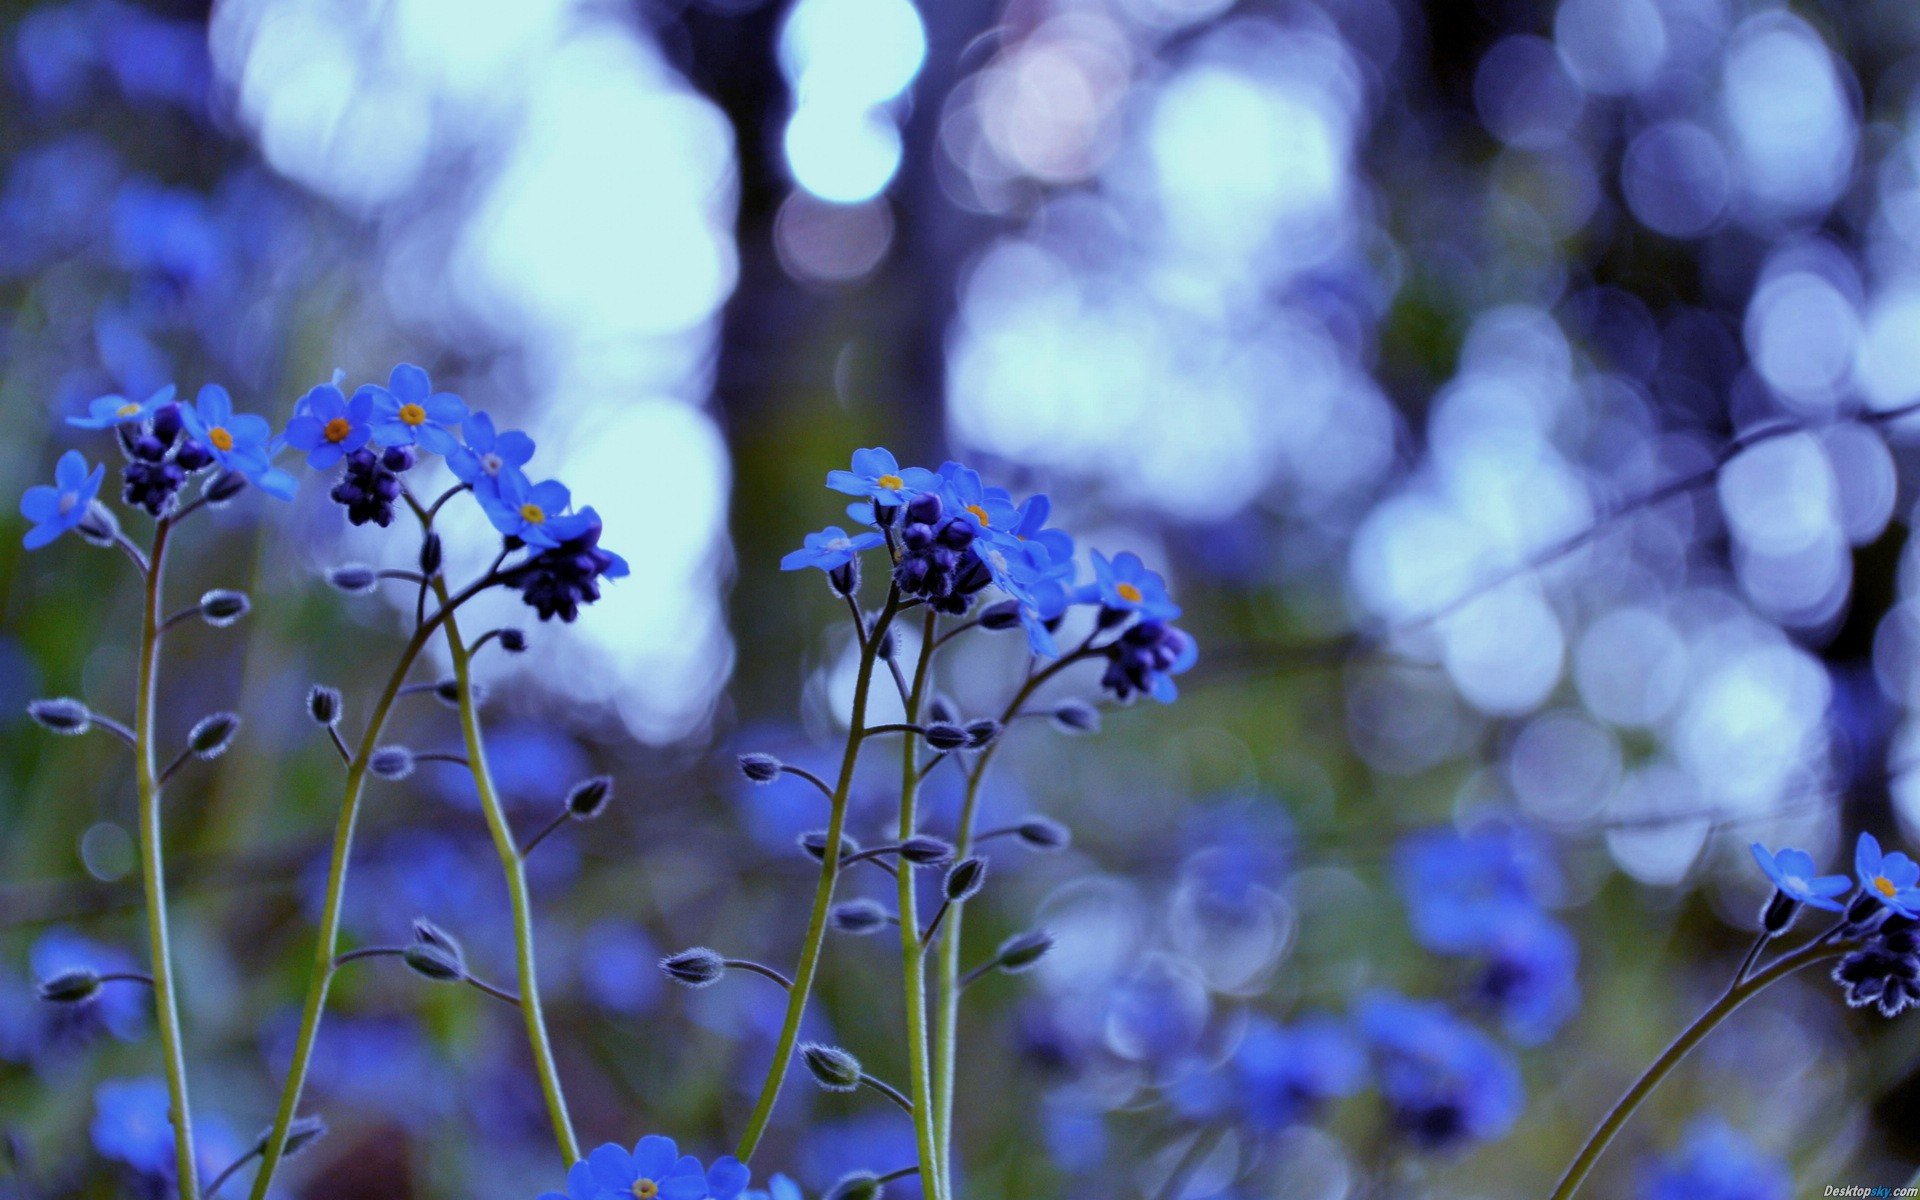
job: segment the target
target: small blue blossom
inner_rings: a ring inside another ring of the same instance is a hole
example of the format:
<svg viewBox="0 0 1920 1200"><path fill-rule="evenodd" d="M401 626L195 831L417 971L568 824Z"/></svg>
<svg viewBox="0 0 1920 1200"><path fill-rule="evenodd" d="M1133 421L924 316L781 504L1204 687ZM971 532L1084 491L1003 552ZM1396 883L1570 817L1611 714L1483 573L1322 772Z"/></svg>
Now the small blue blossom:
<svg viewBox="0 0 1920 1200"><path fill-rule="evenodd" d="M1006 489L986 486L978 472L950 460L939 469L945 506L952 513L969 521L981 532L1011 532L1021 520Z"/></svg>
<svg viewBox="0 0 1920 1200"><path fill-rule="evenodd" d="M484 490L497 494L501 476L510 470L524 468L536 449L533 438L520 431L497 432L489 414L475 412L462 423L463 445L457 446L446 454L448 465L457 478L473 487L478 492Z"/></svg>
<svg viewBox="0 0 1920 1200"><path fill-rule="evenodd" d="M1853 881L1845 875L1819 875L1811 855L1797 849L1784 849L1771 853L1761 844L1756 842L1750 848L1757 864L1781 894L1796 902L1828 911L1842 911L1843 905L1837 898L1845 895L1852 890Z"/></svg>
<svg viewBox="0 0 1920 1200"><path fill-rule="evenodd" d="M1862 833L1856 847L1855 865L1860 884L1865 891L1893 911L1909 917L1920 915L1920 865L1903 853L1897 852L1883 854L1877 839L1869 833Z"/></svg>
<svg viewBox="0 0 1920 1200"><path fill-rule="evenodd" d="M76 427L99 430L144 420L160 407L171 402L176 392L175 385L167 384L143 401L132 401L118 394L102 396L90 401L88 415L84 417L68 417L68 424Z"/></svg>
<svg viewBox="0 0 1920 1200"><path fill-rule="evenodd" d="M55 466L54 485L34 485L22 494L19 510L21 515L34 525L24 536L23 545L28 551L44 547L81 523L98 492L104 477L104 465L94 466L90 471L81 453L69 450L60 457Z"/></svg>
<svg viewBox="0 0 1920 1200"><path fill-rule="evenodd" d="M838 526L829 526L821 531L807 534L802 548L790 552L782 558L780 566L783 571L803 570L811 567L827 571L847 565L858 553L878 547L883 541L883 536L875 531L850 535Z"/></svg>
<svg viewBox="0 0 1920 1200"><path fill-rule="evenodd" d="M306 454L309 466L316 470L330 470L346 456L365 447L372 438L372 422L376 394L372 388L362 387L349 400L336 385L330 383L313 387L302 400L285 433L286 444Z"/></svg>
<svg viewBox="0 0 1920 1200"><path fill-rule="evenodd" d="M174 1138L169 1117L169 1097L165 1083L157 1078L106 1080L95 1091L95 1114L89 1129L96 1151L104 1157L132 1168L141 1174L172 1177L176 1171Z"/></svg>
<svg viewBox="0 0 1920 1200"><path fill-rule="evenodd" d="M1643 1173L1638 1193L1640 1200L1787 1200L1792 1193L1791 1175L1783 1162L1760 1151L1756 1146L1718 1118L1702 1118L1691 1123L1678 1150L1653 1162Z"/></svg>
<svg viewBox="0 0 1920 1200"><path fill-rule="evenodd" d="M1517 1120L1524 1100L1520 1071L1510 1054L1478 1029L1462 1021L1439 1004L1414 1002L1388 992L1370 994L1359 1007L1359 1021L1374 1054L1382 1095L1400 1132L1424 1149L1443 1152L1471 1142L1495 1140L1505 1135Z"/></svg>
<svg viewBox="0 0 1920 1200"><path fill-rule="evenodd" d="M267 420L256 415L235 413L229 393L221 385L209 384L202 388L191 405L183 405L181 414L188 432L195 440L208 448L216 462L226 469L238 471L250 479L269 470L267 446L272 432Z"/></svg>
<svg viewBox="0 0 1920 1200"><path fill-rule="evenodd" d="M1126 551L1109 560L1096 551L1091 556L1094 580L1082 590L1079 598L1082 602L1099 604L1105 609L1116 612L1138 613L1147 619L1172 620L1179 616L1182 610L1171 600L1163 578L1147 568L1138 556Z"/></svg>
<svg viewBox="0 0 1920 1200"><path fill-rule="evenodd" d="M1485 964L1477 985L1478 996L1489 1005L1510 1038L1523 1045L1541 1045L1551 1038L1579 1008L1578 943L1562 925L1537 912L1515 917L1498 930L1484 951Z"/></svg>
<svg viewBox="0 0 1920 1200"><path fill-rule="evenodd" d="M1271 1133L1313 1119L1328 1101L1357 1092L1365 1077L1367 1065L1364 1052L1345 1023L1328 1016L1314 1014L1286 1027L1263 1016L1252 1017L1228 1061L1219 1069L1205 1069L1174 1089L1175 1101L1189 1117L1212 1121L1227 1115L1257 1133Z"/></svg>
<svg viewBox="0 0 1920 1200"><path fill-rule="evenodd" d="M800 1186L785 1175L777 1174L770 1179L768 1186L765 1190L755 1190L742 1193L742 1200L804 1200Z"/></svg>
<svg viewBox="0 0 1920 1200"><path fill-rule="evenodd" d="M464 401L454 393L434 393L427 372L415 365L402 363L393 367L387 388L374 390L373 438L382 446L418 445L429 452L447 455L460 446L452 431L466 420L470 412Z"/></svg>
<svg viewBox="0 0 1920 1200"><path fill-rule="evenodd" d="M1511 923L1532 917L1539 905L1533 849L1520 834L1501 827L1492 826L1464 833L1447 828L1410 834L1395 852L1395 873L1416 938L1427 949L1446 954L1477 954L1487 949Z"/></svg>
<svg viewBox="0 0 1920 1200"><path fill-rule="evenodd" d="M884 447L858 449L852 454L850 471L835 470L828 473L827 487L843 494L866 498L884 506L897 507L915 494L932 490L940 485L939 477L923 468L901 468L893 454Z"/></svg>
<svg viewBox="0 0 1920 1200"><path fill-rule="evenodd" d="M656 1134L642 1138L630 1152L617 1144L607 1143L593 1150L585 1161L574 1164L568 1175L568 1192L545 1192L539 1200L627 1200L628 1196L649 1200L707 1200L710 1186L708 1176L697 1158L681 1156L673 1140ZM724 1200L736 1198L746 1182L744 1176ZM723 1159L715 1164L716 1170L726 1163L740 1166L734 1159Z"/></svg>
<svg viewBox="0 0 1920 1200"><path fill-rule="evenodd" d="M483 509L493 525L503 536L516 537L530 545L550 550L570 535L571 522L564 523L560 520L571 506L571 492L562 484L551 480L534 485L518 469L507 469L497 478L495 490L475 493Z"/></svg>

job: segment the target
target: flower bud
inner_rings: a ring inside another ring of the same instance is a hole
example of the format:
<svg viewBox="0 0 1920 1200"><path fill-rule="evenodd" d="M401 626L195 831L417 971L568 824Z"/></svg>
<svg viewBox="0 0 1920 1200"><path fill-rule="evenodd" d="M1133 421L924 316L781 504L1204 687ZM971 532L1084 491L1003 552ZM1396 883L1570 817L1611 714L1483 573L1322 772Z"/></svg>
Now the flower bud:
<svg viewBox="0 0 1920 1200"><path fill-rule="evenodd" d="M27 711L32 720L47 730L63 735L74 736L86 733L92 725L93 715L85 704L75 699L62 697L53 699L33 700L27 706Z"/></svg>
<svg viewBox="0 0 1920 1200"><path fill-rule="evenodd" d="M1001 943L996 955L996 965L1003 973L1016 974L1031 968L1055 946L1055 939L1051 933L1043 929L1036 929L1013 935Z"/></svg>
<svg viewBox="0 0 1920 1200"><path fill-rule="evenodd" d="M518 654L524 652L527 648L527 640L524 631L520 629L510 627L501 629L498 636L498 641L502 649L510 653Z"/></svg>
<svg viewBox="0 0 1920 1200"><path fill-rule="evenodd" d="M1045 816L1034 815L1023 819L1016 829L1016 835L1021 842L1030 849L1041 852L1051 852L1066 849L1071 843L1072 837L1070 829L1063 824Z"/></svg>
<svg viewBox="0 0 1920 1200"><path fill-rule="evenodd" d="M705 988L719 981L727 970L724 958L713 950L703 947L693 947L662 959L659 963L660 968L676 982L693 989Z"/></svg>
<svg viewBox="0 0 1920 1200"><path fill-rule="evenodd" d="M336 724L340 718L342 699L341 693L336 689L317 684L310 689L306 699L307 710L310 717L315 723L325 727L330 727Z"/></svg>
<svg viewBox="0 0 1920 1200"><path fill-rule="evenodd" d="M293 1158L313 1146L330 1131L323 1119L316 1116L297 1117L289 1124L282 1152L282 1160ZM271 1136L271 1129L262 1137L262 1153L265 1140Z"/></svg>
<svg viewBox="0 0 1920 1200"><path fill-rule="evenodd" d="M248 485L246 478L239 472L225 469L212 479L204 489L203 495L208 504L217 507L231 500L245 490Z"/></svg>
<svg viewBox="0 0 1920 1200"><path fill-rule="evenodd" d="M1785 932L1791 925L1800 907L1799 902L1784 892L1775 890L1762 912L1761 923L1764 933L1770 937L1775 937Z"/></svg>
<svg viewBox="0 0 1920 1200"><path fill-rule="evenodd" d="M756 784L767 784L780 777L784 764L772 755L761 753L747 753L739 756L738 765L741 772L748 780Z"/></svg>
<svg viewBox="0 0 1920 1200"><path fill-rule="evenodd" d="M120 525L114 513L97 499L90 503L86 512L75 529L84 540L97 547L110 548L115 545L120 532Z"/></svg>
<svg viewBox="0 0 1920 1200"><path fill-rule="evenodd" d="M452 935L425 918L419 917L414 920L412 927L415 941L437 947L450 952L453 956L464 959L459 943Z"/></svg>
<svg viewBox="0 0 1920 1200"><path fill-rule="evenodd" d="M329 584L339 590L349 594L360 594L372 590L378 581L378 576L374 568L361 564L346 564L329 570L326 577Z"/></svg>
<svg viewBox="0 0 1920 1200"><path fill-rule="evenodd" d="M967 732L960 726L945 722L935 722L924 727L923 736L928 744L935 749L943 751L951 751L967 745L969 740Z"/></svg>
<svg viewBox="0 0 1920 1200"><path fill-rule="evenodd" d="M1000 631L1015 628L1019 623L1020 603L1015 600L1007 600L992 605L982 610L978 619L981 627L993 631Z"/></svg>
<svg viewBox="0 0 1920 1200"><path fill-rule="evenodd" d="M830 589L836 596L845 597L854 595L859 589L860 578L859 569L859 561L857 557L830 569L826 573Z"/></svg>
<svg viewBox="0 0 1920 1200"><path fill-rule="evenodd" d="M902 859L916 866L940 866L951 862L955 852L953 846L942 839L927 835L915 835L901 844L899 855Z"/></svg>
<svg viewBox="0 0 1920 1200"><path fill-rule="evenodd" d="M944 882L944 894L947 900L956 904L965 902L978 893L984 883L987 864L985 858L969 857L955 864L948 872Z"/></svg>
<svg viewBox="0 0 1920 1200"><path fill-rule="evenodd" d="M829 918L833 928L840 932L857 936L872 934L886 928L890 921L890 914L886 908L875 901L862 899L836 904L830 911Z"/></svg>
<svg viewBox="0 0 1920 1200"><path fill-rule="evenodd" d="M928 720L932 722L956 724L960 721L959 712L956 704L948 695L936 692L929 702L928 713Z"/></svg>
<svg viewBox="0 0 1920 1200"><path fill-rule="evenodd" d="M584 821L595 819L604 811L612 796L613 782L611 776L602 775L589 778L575 785L569 793L566 802L569 815L573 820Z"/></svg>
<svg viewBox="0 0 1920 1200"><path fill-rule="evenodd" d="M206 592L201 598L199 608L200 615L207 624L216 628L230 626L250 612L250 600L246 593L227 589L216 589Z"/></svg>
<svg viewBox="0 0 1920 1200"><path fill-rule="evenodd" d="M465 978L465 971L461 960L441 947L423 942L416 942L405 948L402 957L406 965L420 975L436 982L459 982Z"/></svg>
<svg viewBox="0 0 1920 1200"><path fill-rule="evenodd" d="M413 752L405 746L395 744L375 748L368 761L368 769L378 778L389 781L403 780L412 774L416 766Z"/></svg>
<svg viewBox="0 0 1920 1200"><path fill-rule="evenodd" d="M440 535L429 532L423 540L419 556L419 564L422 575L430 579L438 574L443 563L443 548Z"/></svg>
<svg viewBox="0 0 1920 1200"><path fill-rule="evenodd" d="M969 748L977 749L985 747L997 738L1003 729L999 721L988 718L984 718L969 722L963 727Z"/></svg>
<svg viewBox="0 0 1920 1200"><path fill-rule="evenodd" d="M1068 701L1055 708L1051 714L1054 725L1063 732L1076 734L1097 733L1101 725L1101 716L1098 708L1081 701Z"/></svg>
<svg viewBox="0 0 1920 1200"><path fill-rule="evenodd" d="M188 749L196 757L204 761L217 758L227 751L242 721L237 714L230 712L218 712L202 718L190 731L188 739Z"/></svg>
<svg viewBox="0 0 1920 1200"><path fill-rule="evenodd" d="M37 989L40 999L47 1002L61 1004L74 1004L89 1000L98 993L102 982L98 973L89 968L80 967L63 970L40 982Z"/></svg>
<svg viewBox="0 0 1920 1200"><path fill-rule="evenodd" d="M880 639L876 647L876 654L878 658L888 661L894 660L897 650L897 638L893 628L890 624L881 634Z"/></svg>
<svg viewBox="0 0 1920 1200"><path fill-rule="evenodd" d="M840 1178L826 1194L825 1200L882 1200L885 1189L879 1178L870 1171L855 1171Z"/></svg>
<svg viewBox="0 0 1920 1200"><path fill-rule="evenodd" d="M806 1043L801 1046L800 1053L804 1063L818 1085L827 1091L846 1092L855 1090L859 1085L863 1074L861 1064L852 1054L842 1048L816 1043Z"/></svg>
<svg viewBox="0 0 1920 1200"><path fill-rule="evenodd" d="M826 854L827 838L826 830L807 831L799 836L798 843L805 853L816 861L823 862ZM859 851L858 841L843 833L840 844L840 857L844 858Z"/></svg>

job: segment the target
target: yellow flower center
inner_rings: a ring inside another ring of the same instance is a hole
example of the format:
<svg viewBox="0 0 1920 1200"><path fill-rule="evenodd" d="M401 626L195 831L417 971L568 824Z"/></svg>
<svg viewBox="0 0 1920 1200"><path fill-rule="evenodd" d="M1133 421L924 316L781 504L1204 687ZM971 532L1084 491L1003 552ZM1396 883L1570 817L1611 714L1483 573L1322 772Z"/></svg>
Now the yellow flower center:
<svg viewBox="0 0 1920 1200"><path fill-rule="evenodd" d="M904 487L904 481L900 476L892 474L885 474L874 480L877 486L884 489L897 490Z"/></svg>
<svg viewBox="0 0 1920 1200"><path fill-rule="evenodd" d="M1897 894L1898 889L1891 880L1884 876L1876 876L1872 882L1874 887L1886 897L1891 898Z"/></svg>
<svg viewBox="0 0 1920 1200"><path fill-rule="evenodd" d="M209 430L208 439L215 448L223 452L228 452L232 450L234 445L234 439L231 433L224 427L215 426Z"/></svg>
<svg viewBox="0 0 1920 1200"><path fill-rule="evenodd" d="M644 1178L635 1182L631 1188L632 1195L640 1200L651 1200L659 1194L659 1187L653 1180Z"/></svg>
<svg viewBox="0 0 1920 1200"><path fill-rule="evenodd" d="M542 507L530 502L522 505L519 511L523 519L530 524L542 524L547 520L547 515Z"/></svg>
<svg viewBox="0 0 1920 1200"><path fill-rule="evenodd" d="M136 415L140 412L140 404L131 402L121 406L116 412L116 415L120 417L130 417Z"/></svg>
<svg viewBox="0 0 1920 1200"><path fill-rule="evenodd" d="M1130 603L1140 603L1143 599L1143 594L1137 586L1128 582L1121 582L1116 585L1116 591L1121 598Z"/></svg>
<svg viewBox="0 0 1920 1200"><path fill-rule="evenodd" d="M330 420L325 427L324 435L329 442L336 443L342 442L351 434L352 428L351 422L346 417L337 417Z"/></svg>
<svg viewBox="0 0 1920 1200"><path fill-rule="evenodd" d="M984 528L990 525L989 515L985 509L979 505L968 505L965 510L973 515Z"/></svg>
<svg viewBox="0 0 1920 1200"><path fill-rule="evenodd" d="M425 423L427 419L427 415L423 407L417 404L410 403L401 406L398 412L398 417L401 422L410 426L418 426Z"/></svg>

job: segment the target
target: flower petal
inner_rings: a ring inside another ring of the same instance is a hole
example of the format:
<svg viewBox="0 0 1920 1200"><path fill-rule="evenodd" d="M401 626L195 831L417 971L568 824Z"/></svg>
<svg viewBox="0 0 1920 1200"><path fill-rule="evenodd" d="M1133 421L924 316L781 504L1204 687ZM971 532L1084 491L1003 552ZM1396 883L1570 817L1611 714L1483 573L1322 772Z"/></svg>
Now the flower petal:
<svg viewBox="0 0 1920 1200"><path fill-rule="evenodd" d="M634 1157L623 1146L608 1142L596 1148L589 1155L587 1161L596 1184L611 1189L628 1189L638 1176Z"/></svg>
<svg viewBox="0 0 1920 1200"><path fill-rule="evenodd" d="M635 1144L632 1157L636 1172L645 1177L659 1179L668 1173L679 1156L677 1145L672 1139L659 1135L649 1135L642 1138Z"/></svg>
<svg viewBox="0 0 1920 1200"><path fill-rule="evenodd" d="M417 365L402 363L395 366L390 373L388 389L403 402L424 403L432 391L428 374Z"/></svg>

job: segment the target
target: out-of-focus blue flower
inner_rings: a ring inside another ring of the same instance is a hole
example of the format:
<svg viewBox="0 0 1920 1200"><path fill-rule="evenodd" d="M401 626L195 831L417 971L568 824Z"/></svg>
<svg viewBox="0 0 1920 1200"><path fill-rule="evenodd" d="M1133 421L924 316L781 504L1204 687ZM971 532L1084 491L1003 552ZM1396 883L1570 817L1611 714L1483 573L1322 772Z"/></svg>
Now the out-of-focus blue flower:
<svg viewBox="0 0 1920 1200"><path fill-rule="evenodd" d="M1577 941L1564 927L1541 913L1509 920L1485 949L1486 963L1478 985L1479 994L1491 1006L1509 1036L1521 1044L1538 1045L1552 1037L1577 1010L1579 1002Z"/></svg>
<svg viewBox="0 0 1920 1200"><path fill-rule="evenodd" d="M1211 1005L1204 985L1184 966L1166 958L1156 958L1116 984L1108 997L1104 1026L1109 1047L1123 1057L1162 1069L1191 1053L1204 1030Z"/></svg>
<svg viewBox="0 0 1920 1200"><path fill-rule="evenodd" d="M1291 865L1293 831L1285 809L1274 801L1251 799L1212 804L1190 812L1182 819L1181 838L1186 855L1179 872L1208 916L1227 922L1251 916L1259 899L1284 885Z"/></svg>
<svg viewBox="0 0 1920 1200"><path fill-rule="evenodd" d="M1855 868L1862 888L1888 908L1907 916L1920 915L1920 889L1915 886L1920 880L1920 865L1903 853L1897 852L1883 854L1881 846L1872 834L1862 832L1856 847Z"/></svg>
<svg viewBox="0 0 1920 1200"><path fill-rule="evenodd" d="M112 204L112 241L119 264L130 271L147 273L164 281L169 287L197 292L226 273L228 258L226 239L211 213L205 197L186 190L163 187L146 180L128 181Z"/></svg>
<svg viewBox="0 0 1920 1200"><path fill-rule="evenodd" d="M307 393L287 428L285 438L288 445L306 454L309 466L316 470L330 470L348 454L361 449L371 441L375 394L371 388L362 387L349 400L335 384L318 385Z"/></svg>
<svg viewBox="0 0 1920 1200"><path fill-rule="evenodd" d="M98 397L90 402L88 415L84 417L68 417L68 424L76 427L99 430L143 420L161 406L171 402L176 392L175 385L167 384L143 401L132 401L121 395L115 394Z"/></svg>
<svg viewBox="0 0 1920 1200"><path fill-rule="evenodd" d="M1640 1200L1787 1200L1791 1193L1791 1176L1783 1162L1762 1152L1719 1118L1700 1118L1690 1124L1678 1150L1654 1161L1644 1169L1638 1191Z"/></svg>
<svg viewBox="0 0 1920 1200"><path fill-rule="evenodd" d="M767 1189L749 1191L742 1194L742 1200L804 1200L800 1186L785 1175L777 1174L770 1179Z"/></svg>
<svg viewBox="0 0 1920 1200"><path fill-rule="evenodd" d="M1810 854L1796 849L1783 849L1774 854L1756 841L1750 849L1759 866L1780 893L1799 903L1830 911L1841 911L1844 906L1836 899L1852 890L1853 881L1846 875L1819 875Z"/></svg>
<svg viewBox="0 0 1920 1200"><path fill-rule="evenodd" d="M1285 1027L1261 1015L1251 1019L1228 1061L1216 1070L1204 1070L1173 1090L1176 1102L1189 1116L1206 1120L1231 1118L1253 1132L1267 1134L1313 1119L1327 1102L1356 1092L1365 1080L1367 1064L1365 1053L1345 1023L1328 1016L1313 1014Z"/></svg>
<svg viewBox="0 0 1920 1200"><path fill-rule="evenodd" d="M802 547L783 556L780 566L783 571L803 570L812 567L827 571L849 564L857 554L878 547L884 540L882 535L876 532L867 532L851 535L837 526L829 526L821 531L807 534Z"/></svg>
<svg viewBox="0 0 1920 1200"><path fill-rule="evenodd" d="M122 1041L134 1041L146 1034L152 997L137 986L109 984L81 1005L41 1005L42 1016L49 1024L46 1034L49 1040L66 1043L90 1040L103 1030ZM103 974L136 972L141 966L130 954L59 927L45 931L29 950L28 963L33 978L43 980L72 969L87 968Z"/></svg>
<svg viewBox="0 0 1920 1200"><path fill-rule="evenodd" d="M509 471L523 468L530 460L536 448L532 438L521 431L497 432L490 416L482 411L466 418L462 425L464 444L453 448L446 456L449 467L456 477L476 490L497 494L501 477Z"/></svg>
<svg viewBox="0 0 1920 1200"><path fill-rule="evenodd" d="M627 1196L651 1200L705 1200L710 1190L709 1178L696 1158L681 1155L673 1140L655 1134L642 1138L630 1152L615 1143L604 1144L592 1151L584 1162L575 1164L568 1173L568 1193L547 1192L539 1200L626 1200ZM735 1200L746 1181L743 1177L721 1200ZM714 1165L718 1170L724 1162L740 1167L736 1160L724 1159ZM731 1170L723 1177L729 1180L735 1175Z"/></svg>
<svg viewBox="0 0 1920 1200"><path fill-rule="evenodd" d="M1145 694L1162 703L1172 703L1178 698L1178 688L1173 678L1190 670L1197 661L1197 644L1191 635L1158 618L1139 621L1125 629L1106 649L1108 664L1101 681L1101 687L1122 702L1129 701L1137 694Z"/></svg>
<svg viewBox="0 0 1920 1200"><path fill-rule="evenodd" d="M939 478L923 468L901 468L893 454L882 446L853 451L849 471L835 470L827 474L827 486L838 493L871 499L881 505L896 507L903 504L910 495L937 487Z"/></svg>
<svg viewBox="0 0 1920 1200"><path fill-rule="evenodd" d="M1401 890L1416 938L1428 949L1447 954L1472 954L1484 950L1512 920L1529 918L1538 907L1529 852L1520 835L1503 828L1489 827L1464 834L1447 828L1423 831L1407 837L1396 852L1394 877Z"/></svg>
<svg viewBox="0 0 1920 1200"><path fill-rule="evenodd" d="M157 1078L107 1080L95 1090L95 1114L89 1128L96 1151L104 1157L126 1165L143 1174L171 1177L177 1172L172 1127L168 1114L169 1098L165 1083Z"/></svg>
<svg viewBox="0 0 1920 1200"><path fill-rule="evenodd" d="M663 987L657 965L662 951L640 926L631 922L607 918L587 928L580 939L578 968L583 989L592 1001L608 1011L634 1016L650 1009L657 1003Z"/></svg>
<svg viewBox="0 0 1920 1200"><path fill-rule="evenodd" d="M19 508L21 516L33 524L24 536L23 545L28 551L44 547L82 522L104 479L104 464L88 468L85 458L76 451L68 450L56 462L53 486L37 485L30 487L23 493Z"/></svg>
<svg viewBox="0 0 1920 1200"><path fill-rule="evenodd" d="M882 1174L917 1161L917 1153L912 1124L899 1119L900 1114L873 1111L838 1121L818 1121L808 1130L802 1155L802 1178L821 1192L845 1174L862 1169ZM887 1200L917 1200L925 1194L916 1175L887 1184ZM956 1180L955 1195L966 1194ZM958 1176L960 1163L950 1164Z"/></svg>
<svg viewBox="0 0 1920 1200"><path fill-rule="evenodd" d="M430 452L447 456L460 445L451 431L463 424L469 414L468 405L455 393L434 393L427 372L415 365L403 363L393 367L387 388L374 391L373 436L381 446L417 445Z"/></svg>
<svg viewBox="0 0 1920 1200"><path fill-rule="evenodd" d="M1508 1132L1519 1115L1524 1099L1520 1073L1511 1056L1490 1038L1437 1004L1411 1001L1392 993L1374 992L1359 1007L1360 1024L1374 1055L1381 1092L1397 1129L1418 1146L1433 1151L1451 1150L1473 1141L1497 1140Z"/></svg>
<svg viewBox="0 0 1920 1200"><path fill-rule="evenodd" d="M1050 1157L1062 1170L1074 1175L1090 1173L1107 1159L1110 1148L1110 1140L1102 1112L1071 1094L1055 1094L1046 1101L1043 1111L1045 1141Z"/></svg>
<svg viewBox="0 0 1920 1200"><path fill-rule="evenodd" d="M504 536L518 538L530 545L547 550L559 545L571 523L561 520L571 506L571 492L560 482L552 480L533 485L518 469L507 469L498 477L494 490L475 492L482 508L495 528Z"/></svg>
<svg viewBox="0 0 1920 1200"><path fill-rule="evenodd" d="M1079 593L1081 602L1098 604L1106 609L1118 612L1137 613L1150 620L1170 621L1180 616L1181 608L1171 600L1163 577L1147 568L1139 557L1131 552L1123 552L1110 560L1097 551L1090 554L1094 579Z"/></svg>

